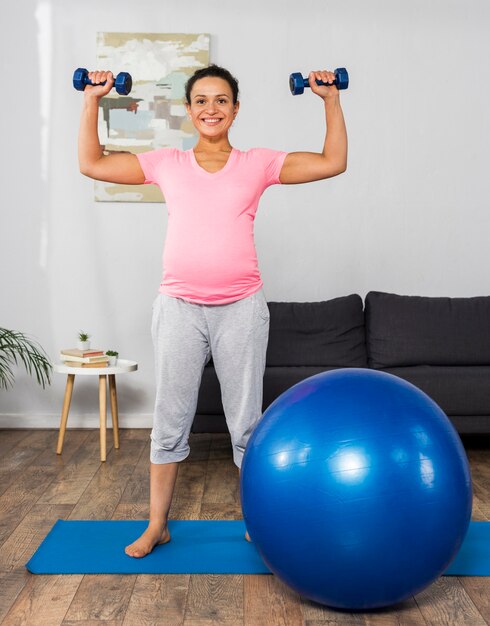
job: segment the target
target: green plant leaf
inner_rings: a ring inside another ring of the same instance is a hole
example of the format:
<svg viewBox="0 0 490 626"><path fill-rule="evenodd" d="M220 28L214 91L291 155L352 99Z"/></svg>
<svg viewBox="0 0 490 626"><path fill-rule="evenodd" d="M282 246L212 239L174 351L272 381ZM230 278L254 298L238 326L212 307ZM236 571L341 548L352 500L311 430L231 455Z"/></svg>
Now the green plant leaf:
<svg viewBox="0 0 490 626"><path fill-rule="evenodd" d="M14 380L14 375L11 367L18 364L18 358L24 364L25 368L29 375L35 375L38 383L44 388L51 383L52 365L47 355L39 343L18 331L11 330L0 328L0 388L8 389L13 386Z"/></svg>

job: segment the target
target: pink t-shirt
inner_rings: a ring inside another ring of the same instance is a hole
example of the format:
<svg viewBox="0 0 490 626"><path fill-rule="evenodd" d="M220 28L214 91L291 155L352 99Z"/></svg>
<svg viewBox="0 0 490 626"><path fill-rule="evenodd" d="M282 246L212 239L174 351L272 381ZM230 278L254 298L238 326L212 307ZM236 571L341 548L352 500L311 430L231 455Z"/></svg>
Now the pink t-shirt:
<svg viewBox="0 0 490 626"><path fill-rule="evenodd" d="M209 173L197 163L193 149L182 151L171 147L137 154L147 182L159 185L165 196L168 214L168 225L163 254L163 276L159 292L195 303L212 304L226 304L246 297L258 291L262 286L254 240L254 221L260 196L268 186L280 183L279 176L287 152L256 148L244 152L232 149L225 167L215 173Z"/></svg>

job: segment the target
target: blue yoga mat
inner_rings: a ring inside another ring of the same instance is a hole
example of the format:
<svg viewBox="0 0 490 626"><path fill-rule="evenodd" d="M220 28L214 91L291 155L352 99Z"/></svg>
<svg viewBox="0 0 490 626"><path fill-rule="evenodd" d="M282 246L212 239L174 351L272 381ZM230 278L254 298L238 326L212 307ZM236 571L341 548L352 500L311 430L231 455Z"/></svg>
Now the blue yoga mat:
<svg viewBox="0 0 490 626"><path fill-rule="evenodd" d="M78 520L70 521L58 520L25 567L33 574L182 574L266 574L271 573L261 559L254 545L244 540L245 527L243 521L203 521L175 520L168 522L172 538L170 543L155 547L152 553L141 559L129 557L124 552L124 547L134 541L147 527L147 521L90 521ZM490 576L490 522L472 522L460 552L445 573L445 575Z"/></svg>
<svg viewBox="0 0 490 626"><path fill-rule="evenodd" d="M467 576L490 576L490 522L471 522L462 546L460 550L444 574L446 575Z"/></svg>
<svg viewBox="0 0 490 626"><path fill-rule="evenodd" d="M168 544L156 546L150 554L140 559L127 556L123 548L134 541L147 528L148 522L144 520L130 521L86 521L78 520L68 521L58 520L50 531L26 566L29 571L35 574L96 574L107 573L130 574L140 573L155 574L251 574L270 573L252 544L244 540L245 526L243 521L215 521L169 520L169 528L172 539Z"/></svg>

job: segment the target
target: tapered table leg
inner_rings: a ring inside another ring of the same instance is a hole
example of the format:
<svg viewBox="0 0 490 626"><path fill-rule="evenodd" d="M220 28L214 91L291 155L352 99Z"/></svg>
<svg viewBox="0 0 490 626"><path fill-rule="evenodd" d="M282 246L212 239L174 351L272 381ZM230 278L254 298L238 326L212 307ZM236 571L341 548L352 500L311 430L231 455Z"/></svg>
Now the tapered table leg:
<svg viewBox="0 0 490 626"><path fill-rule="evenodd" d="M117 400L116 381L114 373L109 375L108 374L109 382L110 398L113 429L114 445L115 449L119 449L119 440L118 417L118 407Z"/></svg>
<svg viewBox="0 0 490 626"><path fill-rule="evenodd" d="M56 453L61 454L62 452L64 437L66 430L67 421L70 407L75 376L74 374L68 374L62 410L61 420Z"/></svg>
<svg viewBox="0 0 490 626"><path fill-rule="evenodd" d="M100 420L100 457L102 462L106 462L106 434L107 412L107 392L106 375L99 375L99 398Z"/></svg>

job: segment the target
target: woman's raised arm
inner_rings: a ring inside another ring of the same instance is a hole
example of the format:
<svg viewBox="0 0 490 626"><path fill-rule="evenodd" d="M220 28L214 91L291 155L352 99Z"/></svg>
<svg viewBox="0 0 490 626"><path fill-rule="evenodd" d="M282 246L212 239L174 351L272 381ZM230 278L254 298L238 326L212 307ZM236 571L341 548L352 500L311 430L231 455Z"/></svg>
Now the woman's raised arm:
<svg viewBox="0 0 490 626"><path fill-rule="evenodd" d="M112 72L90 72L89 77L93 83L107 82L105 85L97 84L93 86L87 85L84 91L84 104L81 117L78 147L79 165L81 173L96 180L124 184L141 184L145 183L145 177L138 160L134 154L125 153L104 155L98 138L98 118L99 100L110 91L114 84L114 78Z"/></svg>
<svg viewBox="0 0 490 626"><path fill-rule="evenodd" d="M345 123L340 103L339 92L336 86L320 86L316 84L316 79L326 82L333 82L336 74L326 71L318 71L309 73L310 89L324 100L327 130L322 153L304 152L295 152L289 153L284 161L280 174L280 182L284 184L293 184L310 182L335 176L344 172L347 167L347 135Z"/></svg>

